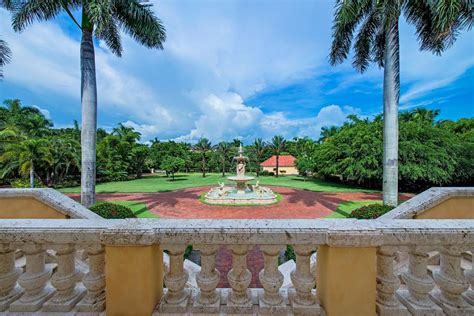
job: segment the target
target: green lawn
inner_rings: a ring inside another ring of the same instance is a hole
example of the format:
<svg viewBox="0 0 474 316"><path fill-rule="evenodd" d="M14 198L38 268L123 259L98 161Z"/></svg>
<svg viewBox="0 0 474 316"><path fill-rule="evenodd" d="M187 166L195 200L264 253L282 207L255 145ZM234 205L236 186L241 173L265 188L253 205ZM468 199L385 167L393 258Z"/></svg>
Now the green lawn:
<svg viewBox="0 0 474 316"><path fill-rule="evenodd" d="M194 173L192 174L177 174L175 181L162 175L147 176L140 179L125 181L110 182L97 184L96 189L96 193L128 193L151 192L160 192L171 191L191 187L210 185L217 185L218 182L225 182L227 185L233 183L220 175L222 174L208 174L204 179L200 173ZM299 176L281 176L277 178L273 176L261 176L250 183L255 183L257 179L261 185L270 185L291 187L313 191L326 192L373 192L373 191L315 179L305 179ZM78 187L60 189L61 192L68 193L80 193L80 188Z"/></svg>
<svg viewBox="0 0 474 316"><path fill-rule="evenodd" d="M345 218L349 216L352 211L360 207L373 204L382 204L382 200L369 200L367 201L350 201L344 202L338 205L338 208L331 214L326 217L327 218Z"/></svg>
<svg viewBox="0 0 474 316"><path fill-rule="evenodd" d="M138 202L132 201L111 201L111 203L117 204L129 207L138 218L157 218L159 217L150 211L149 211L145 203Z"/></svg>

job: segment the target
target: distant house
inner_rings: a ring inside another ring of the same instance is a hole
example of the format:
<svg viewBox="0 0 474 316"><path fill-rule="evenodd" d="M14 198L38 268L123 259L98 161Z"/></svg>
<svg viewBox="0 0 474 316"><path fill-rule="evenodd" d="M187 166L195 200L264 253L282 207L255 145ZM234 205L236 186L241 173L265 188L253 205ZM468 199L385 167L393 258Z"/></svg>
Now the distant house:
<svg viewBox="0 0 474 316"><path fill-rule="evenodd" d="M279 158L279 173L283 175L285 174L290 175L296 175L299 173L298 172L296 168L295 163L296 158L294 156L290 155L280 155ZM276 157L274 154L273 156L261 163L260 166L262 167L263 171L266 171L276 173Z"/></svg>

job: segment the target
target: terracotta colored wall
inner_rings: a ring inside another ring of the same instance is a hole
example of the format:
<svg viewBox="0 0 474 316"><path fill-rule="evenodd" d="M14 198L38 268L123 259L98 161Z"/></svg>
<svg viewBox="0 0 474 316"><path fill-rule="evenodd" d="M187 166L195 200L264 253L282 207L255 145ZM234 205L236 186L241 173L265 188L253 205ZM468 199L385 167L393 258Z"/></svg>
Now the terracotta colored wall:
<svg viewBox="0 0 474 316"><path fill-rule="evenodd" d="M107 316L129 315L140 316L150 316L161 299L163 292L163 253L159 245L152 245L150 246L106 246L106 282L107 286L106 295Z"/></svg>
<svg viewBox="0 0 474 316"><path fill-rule="evenodd" d="M0 198L0 219L64 219L68 217L51 207L32 197L12 197L10 198Z"/></svg>
<svg viewBox="0 0 474 316"><path fill-rule="evenodd" d="M448 199L428 210L414 217L418 219L474 219L474 197L454 197Z"/></svg>
<svg viewBox="0 0 474 316"><path fill-rule="evenodd" d="M317 264L317 292L321 303L328 316L366 316L375 315L376 311L375 303L376 297L376 248L354 248L338 247L320 246L318 251Z"/></svg>

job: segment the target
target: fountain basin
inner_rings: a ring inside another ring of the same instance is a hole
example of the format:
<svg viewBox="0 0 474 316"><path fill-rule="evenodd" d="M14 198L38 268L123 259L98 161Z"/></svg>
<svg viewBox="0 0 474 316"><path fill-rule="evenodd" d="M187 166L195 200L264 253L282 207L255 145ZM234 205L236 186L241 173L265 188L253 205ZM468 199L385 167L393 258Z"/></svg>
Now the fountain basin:
<svg viewBox="0 0 474 316"><path fill-rule="evenodd" d="M267 188L261 188L265 191L257 192L248 187L243 190L237 187L226 187L222 188L214 188L207 192L204 198L205 203L219 205L265 205L272 204L278 202L278 198L276 194Z"/></svg>

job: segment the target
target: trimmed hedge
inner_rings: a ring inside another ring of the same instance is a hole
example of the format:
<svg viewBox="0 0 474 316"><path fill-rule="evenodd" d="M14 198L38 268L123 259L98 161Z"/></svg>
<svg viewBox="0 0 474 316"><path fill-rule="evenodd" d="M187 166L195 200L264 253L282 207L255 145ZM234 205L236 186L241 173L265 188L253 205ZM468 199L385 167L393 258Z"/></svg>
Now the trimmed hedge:
<svg viewBox="0 0 474 316"><path fill-rule="evenodd" d="M392 206L377 204L372 204L370 205L364 206L356 209L352 211L350 215L348 216L349 218L364 219L375 219L392 210L393 208Z"/></svg>
<svg viewBox="0 0 474 316"><path fill-rule="evenodd" d="M108 219L119 219L132 218L136 218L136 216L130 208L125 206L112 203L108 202L99 202L89 208L92 211L102 217Z"/></svg>

